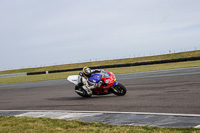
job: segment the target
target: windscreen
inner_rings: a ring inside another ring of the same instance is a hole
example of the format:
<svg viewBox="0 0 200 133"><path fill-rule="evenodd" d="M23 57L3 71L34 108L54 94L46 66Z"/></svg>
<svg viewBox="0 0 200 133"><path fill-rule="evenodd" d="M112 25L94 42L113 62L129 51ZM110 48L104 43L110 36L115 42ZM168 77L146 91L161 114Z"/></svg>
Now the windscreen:
<svg viewBox="0 0 200 133"><path fill-rule="evenodd" d="M103 78L106 77L110 77L110 74L108 72L104 71L101 72Z"/></svg>

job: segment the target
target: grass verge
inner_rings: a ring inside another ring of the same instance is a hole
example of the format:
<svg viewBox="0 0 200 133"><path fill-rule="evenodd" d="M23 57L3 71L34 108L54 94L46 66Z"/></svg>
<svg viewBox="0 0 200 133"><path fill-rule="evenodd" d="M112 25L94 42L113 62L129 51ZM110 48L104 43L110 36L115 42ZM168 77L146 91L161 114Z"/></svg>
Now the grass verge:
<svg viewBox="0 0 200 133"><path fill-rule="evenodd" d="M138 66L128 67L114 68L106 69L110 71L111 71L116 74L123 73L143 72L146 71L164 70L169 69L183 68L190 67L196 67L200 66L200 61L189 61L187 62L170 63L160 64L150 65ZM78 71L73 71L73 72L55 73L50 74L34 75L27 76L15 77L1 78L0 80L0 84L16 83L23 82L41 81L45 80L62 79L66 78L70 75L76 75L80 72Z"/></svg>
<svg viewBox="0 0 200 133"><path fill-rule="evenodd" d="M0 116L0 132L4 133L11 132L15 133L28 132L37 132L39 133L48 132L71 133L101 133L99 132L108 133L137 133L153 133L151 132L158 133L172 133L170 132L177 133L183 133L181 132L190 133L200 133L200 129L190 128L180 129L182 128L162 128L156 127L142 126L138 126L136 127L130 126L112 125L94 122L90 123L86 123L82 121L74 120L69 121L56 119L44 118L21 117L19 117L9 116L11 117Z"/></svg>
<svg viewBox="0 0 200 133"><path fill-rule="evenodd" d="M196 51L183 52L170 54L160 55L155 56L139 57L135 58L117 59L113 60L97 61L83 63L79 63L69 64L59 65L44 67L30 68L24 69L20 69L4 71L0 71L0 74L20 73L27 72L37 72L46 71L57 70L70 69L77 68L81 68L85 66L91 67L92 66L112 65L117 64L133 63L140 62L156 61L163 60L176 59L183 58L196 57L200 57L200 50L196 50Z"/></svg>

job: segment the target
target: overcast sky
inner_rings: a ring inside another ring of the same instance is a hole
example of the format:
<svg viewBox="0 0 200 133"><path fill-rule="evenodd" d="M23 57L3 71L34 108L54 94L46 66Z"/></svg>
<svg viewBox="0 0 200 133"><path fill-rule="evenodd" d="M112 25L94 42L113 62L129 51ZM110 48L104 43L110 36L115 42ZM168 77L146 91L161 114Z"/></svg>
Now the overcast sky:
<svg viewBox="0 0 200 133"><path fill-rule="evenodd" d="M60 64L66 64L80 62L108 59L141 56L155 54L169 53L169 50L175 51L200 49L200 0L0 0L0 70L21 68Z"/></svg>

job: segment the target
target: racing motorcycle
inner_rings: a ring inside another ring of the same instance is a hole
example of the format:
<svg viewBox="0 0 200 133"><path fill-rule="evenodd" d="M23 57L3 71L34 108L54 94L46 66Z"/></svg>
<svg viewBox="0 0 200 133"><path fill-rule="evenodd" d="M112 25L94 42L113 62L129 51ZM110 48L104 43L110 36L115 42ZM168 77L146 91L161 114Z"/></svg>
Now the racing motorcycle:
<svg viewBox="0 0 200 133"><path fill-rule="evenodd" d="M93 95L103 95L112 94L112 93L118 96L122 96L125 95L127 90L126 89L122 84L117 82L116 80L116 76L111 72L110 71L102 70L102 72L100 73L95 73L91 74L91 76L88 80L93 83L99 83L101 80L102 84L100 87L95 87L97 88L92 89L92 94L89 95L82 87L83 84L80 81L80 76L78 75L74 75L68 76L67 80L74 84L75 84L75 92L79 95L83 97L91 97Z"/></svg>

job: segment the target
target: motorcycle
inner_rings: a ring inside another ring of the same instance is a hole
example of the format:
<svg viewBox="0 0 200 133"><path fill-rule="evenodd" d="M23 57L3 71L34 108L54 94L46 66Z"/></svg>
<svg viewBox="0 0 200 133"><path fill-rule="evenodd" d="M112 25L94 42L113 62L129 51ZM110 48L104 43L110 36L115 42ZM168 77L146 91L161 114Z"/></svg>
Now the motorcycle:
<svg viewBox="0 0 200 133"><path fill-rule="evenodd" d="M67 80L74 84L75 84L75 92L79 95L83 97L91 97L93 95L103 95L112 94L112 93L118 96L122 96L126 94L127 90L126 89L122 84L117 82L116 79L116 77L112 72L104 70L100 72L102 73L95 73L91 74L91 76L88 80L93 83L99 83L101 80L102 84L100 87L95 87L97 88L92 89L92 94L89 95L82 87L83 84L82 84L80 80L80 76L78 75L72 75L68 76Z"/></svg>

